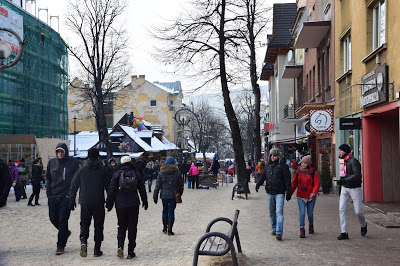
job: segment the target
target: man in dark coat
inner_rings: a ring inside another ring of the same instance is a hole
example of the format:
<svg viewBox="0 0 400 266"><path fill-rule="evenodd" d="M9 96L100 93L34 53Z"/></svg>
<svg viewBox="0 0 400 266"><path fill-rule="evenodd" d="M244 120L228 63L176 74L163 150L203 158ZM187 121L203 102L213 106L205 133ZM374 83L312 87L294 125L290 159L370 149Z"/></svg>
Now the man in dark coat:
<svg viewBox="0 0 400 266"><path fill-rule="evenodd" d="M6 203L9 193L10 189L12 185L12 180L10 175L9 172L7 164L2 160L0 158L0 207L2 207L6 205Z"/></svg>
<svg viewBox="0 0 400 266"><path fill-rule="evenodd" d="M81 206L80 221L80 233L81 249L80 253L81 257L87 257L87 240L89 236L89 228L93 216L94 224L94 238L95 242L94 253L94 257L102 256L101 245L104 238L103 232L104 228L105 211L104 206L105 200L104 193L109 184L109 170L103 165L99 159L99 151L95 148L88 149L88 158L85 163L75 174L72 180L69 193L70 201L70 209L74 210L76 206L76 193L79 188L79 202Z"/></svg>
<svg viewBox="0 0 400 266"><path fill-rule="evenodd" d="M117 172L113 175L107 195L106 205L108 212L113 208L114 202L115 204L118 221L118 232L117 236L118 244L117 257L123 258L124 243L126 236L126 230L128 230L128 238L129 242L128 247L128 254L127 259L131 259L136 256L134 250L136 246L137 226L138 222L140 201L139 199L138 192L139 192L143 208L147 211L148 207L147 193L145 189L144 178L136 164L132 164L130 156L123 156L121 159L121 164ZM121 180L124 177L129 177L134 180L131 187L123 187Z"/></svg>
<svg viewBox="0 0 400 266"><path fill-rule="evenodd" d="M47 166L47 172L46 177L47 181L46 192L48 198L49 216L52 223L58 230L58 237L56 255L60 255L64 253L65 245L66 247L67 240L71 233L68 229L68 222L70 214L70 201L68 195L72 179L79 167L79 165L76 159L69 156L69 151L67 145L64 143L59 143L56 148L56 158L50 159Z"/></svg>
<svg viewBox="0 0 400 266"><path fill-rule="evenodd" d="M35 159L32 163L32 175L31 180L33 192L29 198L28 205L29 206L40 206L39 201L38 203L40 192L40 182L44 180L42 174L43 174L43 170L41 165L40 163L41 159L40 157ZM35 197L35 205L32 204L32 202Z"/></svg>
<svg viewBox="0 0 400 266"><path fill-rule="evenodd" d="M339 145L339 161L340 167L338 185L342 185L340 196L340 201L339 206L341 229L341 234L336 238L339 240L349 239L348 235L347 220L346 216L347 206L350 198L353 200L354 210L358 218L361 228L361 235L365 236L367 232L367 225L364 214L362 210L362 190L361 186L362 182L361 167L360 162L355 158L352 155L350 146L346 144Z"/></svg>
<svg viewBox="0 0 400 266"><path fill-rule="evenodd" d="M267 198L269 206L270 220L272 228L272 235L276 235L276 240L282 240L283 230L283 220L284 222L283 212L285 193L286 191L286 199L288 202L291 198L291 177L290 172L288 166L283 158L280 158L280 149L276 148L272 148L270 151L270 155L268 163L265 166L261 175L260 179L256 185L256 191L258 192L259 187L266 181L265 189L267 193Z"/></svg>

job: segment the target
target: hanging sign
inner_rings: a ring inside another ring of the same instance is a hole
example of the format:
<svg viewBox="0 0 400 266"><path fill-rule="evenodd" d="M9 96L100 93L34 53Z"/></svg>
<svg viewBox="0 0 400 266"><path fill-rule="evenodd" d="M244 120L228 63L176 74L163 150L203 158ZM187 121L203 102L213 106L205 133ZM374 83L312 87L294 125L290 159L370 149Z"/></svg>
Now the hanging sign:
<svg viewBox="0 0 400 266"><path fill-rule="evenodd" d="M310 131L313 132L329 132L333 131L333 110L331 109L325 109L321 110L310 110Z"/></svg>
<svg viewBox="0 0 400 266"><path fill-rule="evenodd" d="M363 76L361 80L361 90L360 107L363 108L375 105L386 101L388 92L388 68L386 64L385 64Z"/></svg>

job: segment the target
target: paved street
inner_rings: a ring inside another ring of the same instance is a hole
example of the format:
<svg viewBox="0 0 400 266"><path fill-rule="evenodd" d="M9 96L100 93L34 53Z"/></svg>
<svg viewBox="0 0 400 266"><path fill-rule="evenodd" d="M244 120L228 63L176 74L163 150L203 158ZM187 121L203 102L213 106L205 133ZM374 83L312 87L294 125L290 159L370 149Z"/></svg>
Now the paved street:
<svg viewBox="0 0 400 266"><path fill-rule="evenodd" d="M400 229L387 229L368 222L368 236L361 237L358 222L350 205L348 215L350 240L340 241L335 239L339 233L338 196L320 194L315 209L315 235L309 236L307 232L305 240L299 238L297 202L295 198L285 204L285 216L283 241L279 242L271 235L267 210L265 189L261 187L259 193L254 192L254 183L251 182L249 200L231 200L232 184L217 189L201 190L185 189L183 196L184 203L179 205L176 211L175 236L167 236L161 233L161 204L155 205L151 199L148 211L140 210L136 252L137 257L130 261L116 258L116 239L117 227L115 209L106 214L105 237L102 248L104 255L98 258L92 257L93 243L93 229L91 229L89 241L89 253L87 258L80 258L79 253L79 207L71 213L70 224L72 235L67 244L66 253L60 256L55 256L56 231L50 223L44 189L41 193L41 207L26 207L27 200L16 201L11 191L6 208L0 208L0 265L125 265L129 263L137 265L191 265L193 257L193 250L197 240L201 236L210 220L222 216L232 218L236 208L240 210L238 229L243 251L239 258L242 265L393 265L400 265ZM221 258L201 256L198 265L230 265L230 255Z"/></svg>

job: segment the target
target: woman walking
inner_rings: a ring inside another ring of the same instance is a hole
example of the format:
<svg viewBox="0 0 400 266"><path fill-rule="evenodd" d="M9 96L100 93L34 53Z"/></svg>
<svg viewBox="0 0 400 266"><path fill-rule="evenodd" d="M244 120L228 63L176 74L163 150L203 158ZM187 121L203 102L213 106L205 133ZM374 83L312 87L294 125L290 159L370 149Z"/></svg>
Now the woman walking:
<svg viewBox="0 0 400 266"><path fill-rule="evenodd" d="M196 185L196 189L200 188L199 187L199 171L197 167L193 162L192 165L190 168L188 173L191 178L191 186L193 190ZM190 189L189 183L188 186Z"/></svg>
<svg viewBox="0 0 400 266"><path fill-rule="evenodd" d="M313 212L316 201L316 197L320 186L320 182L318 174L311 166L312 162L310 155L302 157L301 164L295 174L291 186L292 195L297 188L297 200L299 208L300 238L305 238L305 213L307 208L307 213L309 224L309 234L314 234Z"/></svg>
<svg viewBox="0 0 400 266"><path fill-rule="evenodd" d="M41 158L39 157L32 162L32 176L31 180L33 191L29 199L28 206L36 206L40 206L39 201L38 203L40 191L40 182L45 180L44 179L42 175L43 174L43 170L41 166ZM35 204L33 205L32 202L35 197Z"/></svg>
<svg viewBox="0 0 400 266"><path fill-rule="evenodd" d="M163 227L163 232L169 235L174 235L172 229L174 224L175 218L174 214L176 206L176 199L175 194L178 193L181 195L183 194L184 187L183 181L178 168L175 164L175 159L172 157L168 157L165 162L165 165L161 167L158 175L154 192L153 197L154 202L157 204L158 200L158 196L159 192L163 205L162 217Z"/></svg>

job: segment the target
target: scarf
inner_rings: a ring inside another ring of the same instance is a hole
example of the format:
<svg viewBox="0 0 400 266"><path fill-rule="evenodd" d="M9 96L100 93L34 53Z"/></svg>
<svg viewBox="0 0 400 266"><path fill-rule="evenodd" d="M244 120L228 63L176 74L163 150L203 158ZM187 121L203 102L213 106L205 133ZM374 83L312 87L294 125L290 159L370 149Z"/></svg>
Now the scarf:
<svg viewBox="0 0 400 266"><path fill-rule="evenodd" d="M348 155L343 158L341 158L339 159L340 167L340 172L339 176L341 177L345 177L346 175L346 163L345 163L351 156L352 158L352 154L350 152Z"/></svg>

